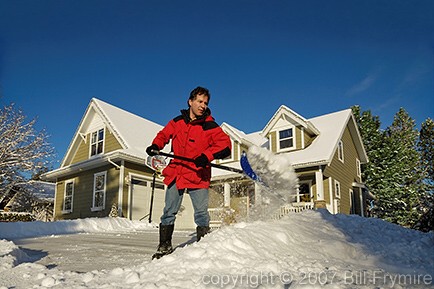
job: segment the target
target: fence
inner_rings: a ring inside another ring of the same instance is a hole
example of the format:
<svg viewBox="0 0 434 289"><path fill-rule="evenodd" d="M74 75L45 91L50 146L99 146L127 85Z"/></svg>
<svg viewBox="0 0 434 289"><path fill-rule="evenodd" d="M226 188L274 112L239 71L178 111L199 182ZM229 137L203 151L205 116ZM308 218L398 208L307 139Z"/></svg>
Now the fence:
<svg viewBox="0 0 434 289"><path fill-rule="evenodd" d="M230 208L221 207L217 208L209 208L208 210L210 217L210 228L220 228L223 223L230 223L231 217L234 214L235 210ZM279 212L274 215L272 219L279 219L291 213L296 213L301 212L305 210L314 210L314 203L308 202L303 202L301 203L295 203L281 206Z"/></svg>
<svg viewBox="0 0 434 289"><path fill-rule="evenodd" d="M313 210L314 208L314 203L312 202L303 202L301 203L296 203L285 205L280 207L279 213L277 213L274 217L274 219L279 219L291 213L297 213L301 212L305 210Z"/></svg>

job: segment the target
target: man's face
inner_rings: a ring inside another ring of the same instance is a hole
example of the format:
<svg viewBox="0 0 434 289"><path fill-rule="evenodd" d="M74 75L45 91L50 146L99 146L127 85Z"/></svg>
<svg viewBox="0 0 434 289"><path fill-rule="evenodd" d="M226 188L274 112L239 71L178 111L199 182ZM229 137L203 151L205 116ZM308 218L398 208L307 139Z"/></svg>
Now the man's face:
<svg viewBox="0 0 434 289"><path fill-rule="evenodd" d="M208 107L208 96L207 96L203 94L198 94L193 100L189 100L190 110L190 117L192 120L204 115L205 112Z"/></svg>

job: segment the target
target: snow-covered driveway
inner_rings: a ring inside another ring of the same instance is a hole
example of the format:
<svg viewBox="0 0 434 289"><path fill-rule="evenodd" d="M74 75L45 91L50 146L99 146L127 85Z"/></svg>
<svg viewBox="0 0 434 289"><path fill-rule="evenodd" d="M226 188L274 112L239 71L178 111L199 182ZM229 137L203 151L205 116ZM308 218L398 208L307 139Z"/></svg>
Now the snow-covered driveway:
<svg viewBox="0 0 434 289"><path fill-rule="evenodd" d="M141 232L123 232L119 233L111 232L85 233L78 234L56 235L42 237L13 239L13 242L21 248L35 263L43 265L49 268L56 268L63 271L88 272L95 270L101 270L105 269L110 270L119 267L125 267L139 265L145 261L150 261L153 253L155 253L158 243L158 229ZM195 233L191 231L175 231L173 238L173 246L182 246L195 240Z"/></svg>
<svg viewBox="0 0 434 289"><path fill-rule="evenodd" d="M331 215L325 209L291 214L279 220L242 222L216 230L199 242L178 249L172 254L158 260L150 260L158 241L158 230L155 225L118 218L85 219L45 223L39 222L19 223L0 223L0 289L55 288L81 289L94 288L126 289L187 288L285 288L298 289L305 288L346 289L398 288L402 289L433 288L434 264L434 234L411 230L377 219L343 215ZM193 232L175 232L173 244L178 245L195 239Z"/></svg>

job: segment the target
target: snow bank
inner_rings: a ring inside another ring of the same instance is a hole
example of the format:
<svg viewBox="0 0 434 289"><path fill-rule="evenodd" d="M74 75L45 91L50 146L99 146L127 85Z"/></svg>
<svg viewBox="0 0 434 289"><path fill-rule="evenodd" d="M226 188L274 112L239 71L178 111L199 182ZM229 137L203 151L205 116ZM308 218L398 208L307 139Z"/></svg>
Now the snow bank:
<svg viewBox="0 0 434 289"><path fill-rule="evenodd" d="M136 230L146 230L155 227L155 224L150 224L145 222L133 221L123 218L86 218L88 219L72 220L65 220L54 222L43 222L39 221L31 222L12 222L0 223L0 239L9 239L44 236L48 235L59 234L84 233L103 231L120 231L118 232L126 231L130 232Z"/></svg>
<svg viewBox="0 0 434 289"><path fill-rule="evenodd" d="M4 240L0 240L0 272L7 269L11 269L12 268L20 263L24 262L29 261L29 259L27 255L21 250L11 241Z"/></svg>
<svg viewBox="0 0 434 289"><path fill-rule="evenodd" d="M411 230L376 219L361 218L357 216L331 215L326 211L305 211L301 213L295 213L276 221L258 221L250 223L240 223L217 230L204 237L199 243L194 243L186 247L176 249L174 253L157 260L149 260L138 266L120 267L110 270L94 271L85 273L65 272L54 269L49 270L33 263L24 263L16 266L16 248L13 243L4 241L0 243L2 260L8 264L0 275L0 289L2 284L14 284L14 288L44 288L54 286L65 288L255 288L358 288L362 289L375 288L432 288L432 276L434 276L434 234ZM93 230L105 231L118 226L117 220L108 218L104 220L91 220L95 223ZM76 228L84 227L90 220L79 220ZM134 230L135 222L125 222L131 226ZM66 222L58 222L66 227Z"/></svg>

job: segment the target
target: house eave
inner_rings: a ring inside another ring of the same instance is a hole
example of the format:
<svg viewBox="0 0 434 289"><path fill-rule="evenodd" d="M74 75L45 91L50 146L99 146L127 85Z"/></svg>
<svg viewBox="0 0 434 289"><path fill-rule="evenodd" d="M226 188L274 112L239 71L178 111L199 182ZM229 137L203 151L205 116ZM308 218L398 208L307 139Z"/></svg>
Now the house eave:
<svg viewBox="0 0 434 289"><path fill-rule="evenodd" d="M137 156L132 155L120 150L121 151L116 151L89 159L84 161L67 166L59 168L41 175L41 179L47 181L55 181L59 178L72 174L86 170L92 169L103 165L110 164L115 161L123 160L139 164L145 164L145 159Z"/></svg>
<svg viewBox="0 0 434 289"><path fill-rule="evenodd" d="M319 161L314 161L302 163L293 164L293 167L296 169L302 168L306 168L315 166L319 166L328 165L330 162L326 160L317 160Z"/></svg>

